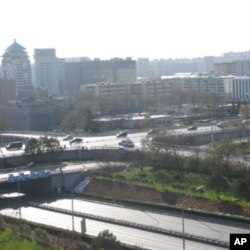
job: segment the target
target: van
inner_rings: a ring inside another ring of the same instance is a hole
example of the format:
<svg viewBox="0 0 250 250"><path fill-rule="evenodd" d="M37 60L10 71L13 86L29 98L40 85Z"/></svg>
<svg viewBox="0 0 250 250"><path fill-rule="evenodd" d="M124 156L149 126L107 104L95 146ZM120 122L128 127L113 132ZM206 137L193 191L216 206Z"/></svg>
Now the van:
<svg viewBox="0 0 250 250"><path fill-rule="evenodd" d="M22 149L23 145L23 142L13 142L8 145L6 147L7 150L18 150Z"/></svg>

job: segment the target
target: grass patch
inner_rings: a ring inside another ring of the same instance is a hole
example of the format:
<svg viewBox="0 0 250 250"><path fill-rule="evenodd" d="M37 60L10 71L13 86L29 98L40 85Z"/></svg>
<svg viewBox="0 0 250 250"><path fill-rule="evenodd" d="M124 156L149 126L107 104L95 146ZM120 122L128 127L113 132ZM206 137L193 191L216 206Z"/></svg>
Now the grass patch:
<svg viewBox="0 0 250 250"><path fill-rule="evenodd" d="M6 230L0 232L0 249L11 250L17 250L15 249L22 250L39 250L50 249L50 250L54 249L58 249L60 248L52 247L44 247L38 244L36 241L32 240L28 240L18 235L11 230L10 229L6 229Z"/></svg>
<svg viewBox="0 0 250 250"><path fill-rule="evenodd" d="M213 200L217 200L218 196L217 192L209 184L209 180L210 176L205 174L200 174L191 172L187 173L180 173L174 170L166 170L162 169L158 170L147 166L142 168L136 167L132 167L121 171L110 173L105 172L101 171L96 171L95 177L110 180L123 182L129 184L133 184L153 188L160 191L172 191L189 195L207 198ZM226 189L220 193L220 200L236 202L236 203L244 205L250 205L250 201L245 199L240 199L235 193L235 180L230 180ZM197 191L197 187L204 186L204 190L200 191Z"/></svg>

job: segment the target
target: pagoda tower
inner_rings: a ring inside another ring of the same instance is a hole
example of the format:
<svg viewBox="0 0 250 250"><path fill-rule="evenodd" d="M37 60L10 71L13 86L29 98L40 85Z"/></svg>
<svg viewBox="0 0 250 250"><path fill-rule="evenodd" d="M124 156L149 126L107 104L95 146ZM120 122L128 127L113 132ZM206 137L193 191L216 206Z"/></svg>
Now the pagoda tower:
<svg viewBox="0 0 250 250"><path fill-rule="evenodd" d="M25 48L18 43L17 44L16 39L15 39L13 44L10 45L2 56L2 75L4 79L13 79L15 82L16 88L16 92L18 99L29 96L32 90L31 75L31 69L29 57L27 53Z"/></svg>

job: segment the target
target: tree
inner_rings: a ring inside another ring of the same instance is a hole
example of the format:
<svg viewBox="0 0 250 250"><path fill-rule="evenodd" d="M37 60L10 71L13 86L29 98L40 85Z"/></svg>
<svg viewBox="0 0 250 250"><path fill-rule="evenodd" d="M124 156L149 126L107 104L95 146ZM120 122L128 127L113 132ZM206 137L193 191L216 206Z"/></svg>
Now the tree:
<svg viewBox="0 0 250 250"><path fill-rule="evenodd" d="M109 230L105 230L101 232L100 232L97 237L92 240L91 245L91 249L94 250L122 250L122 248L119 241L118 241L116 237L113 233L109 232Z"/></svg>
<svg viewBox="0 0 250 250"><path fill-rule="evenodd" d="M31 138L31 140L30 138L26 144L25 151L24 149L25 154L35 154L40 153L42 152L40 147L39 142L37 139L33 138Z"/></svg>
<svg viewBox="0 0 250 250"><path fill-rule="evenodd" d="M53 152L58 151L63 149L60 147L60 143L57 139L53 138L43 137L38 138L40 139L33 138L29 139L26 145L25 150L25 154L36 154L44 152Z"/></svg>
<svg viewBox="0 0 250 250"><path fill-rule="evenodd" d="M239 111L242 117L246 119L250 118L250 106L246 104L242 105L241 104L240 110L241 111Z"/></svg>
<svg viewBox="0 0 250 250"><path fill-rule="evenodd" d="M212 153L220 164L224 167L224 174L228 177L232 176L231 175L230 162L230 158L233 152L236 150L237 147L238 146L233 143L231 138L229 137L224 137L224 138L214 145L213 151Z"/></svg>
<svg viewBox="0 0 250 250"><path fill-rule="evenodd" d="M60 143L57 139L53 138L44 137L40 137L38 142L40 145L42 149L42 151L49 152L53 152L58 151L63 149L60 147Z"/></svg>

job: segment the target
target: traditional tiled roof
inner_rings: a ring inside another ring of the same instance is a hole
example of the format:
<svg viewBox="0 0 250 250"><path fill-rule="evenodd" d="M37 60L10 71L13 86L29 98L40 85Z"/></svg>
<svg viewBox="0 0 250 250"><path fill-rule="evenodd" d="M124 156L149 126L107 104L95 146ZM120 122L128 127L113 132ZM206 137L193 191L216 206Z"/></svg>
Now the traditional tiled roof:
<svg viewBox="0 0 250 250"><path fill-rule="evenodd" d="M7 52L18 52L23 51L24 53L25 48L18 43L17 44L16 39L14 39L14 43L7 48L6 51Z"/></svg>

